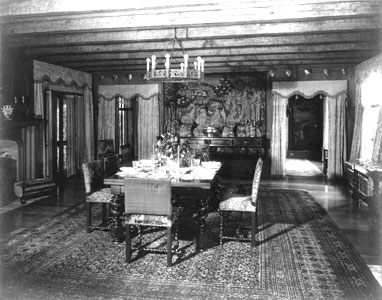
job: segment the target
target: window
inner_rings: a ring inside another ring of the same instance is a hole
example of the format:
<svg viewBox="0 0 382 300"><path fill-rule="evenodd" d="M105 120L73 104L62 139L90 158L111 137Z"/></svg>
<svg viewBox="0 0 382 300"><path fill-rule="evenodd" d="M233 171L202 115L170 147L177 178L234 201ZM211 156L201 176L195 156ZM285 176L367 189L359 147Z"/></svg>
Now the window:
<svg viewBox="0 0 382 300"><path fill-rule="evenodd" d="M363 82L361 89L361 100L363 108L362 134L361 141L361 145L360 156L361 160L365 161L371 160L373 151L375 136L376 138L378 120L380 105L382 105L382 91L381 86L382 78L382 74L374 72Z"/></svg>
<svg viewBox="0 0 382 300"><path fill-rule="evenodd" d="M118 135L116 139L119 144L119 152L122 157L122 161L131 160L134 155L136 142L135 140L137 135L136 134L136 103L135 99L125 99L121 97L117 97L118 107L118 131Z"/></svg>

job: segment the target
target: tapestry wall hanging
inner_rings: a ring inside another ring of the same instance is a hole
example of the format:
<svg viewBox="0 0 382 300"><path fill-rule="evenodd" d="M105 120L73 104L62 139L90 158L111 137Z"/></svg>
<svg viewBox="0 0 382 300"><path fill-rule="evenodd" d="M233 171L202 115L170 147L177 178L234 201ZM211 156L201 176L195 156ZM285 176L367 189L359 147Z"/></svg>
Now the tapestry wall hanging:
<svg viewBox="0 0 382 300"><path fill-rule="evenodd" d="M240 80L232 81L223 77L216 86L205 83L164 83L164 99L167 110L166 123L166 130L181 137L262 137L265 133L265 86L264 82L255 79L246 81Z"/></svg>

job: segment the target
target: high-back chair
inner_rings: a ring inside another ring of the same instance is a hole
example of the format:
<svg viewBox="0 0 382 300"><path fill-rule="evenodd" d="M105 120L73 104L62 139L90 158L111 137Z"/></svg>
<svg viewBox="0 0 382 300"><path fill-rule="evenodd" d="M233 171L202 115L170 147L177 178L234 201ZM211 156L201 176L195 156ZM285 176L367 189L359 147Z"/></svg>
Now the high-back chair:
<svg viewBox="0 0 382 300"><path fill-rule="evenodd" d="M87 208L87 215L86 230L88 233L95 229L99 229L102 230L110 228L106 223L106 218L108 217L109 213L110 204L113 197L110 188L104 188L103 179L104 181L104 162L101 160L96 160L91 162L82 164L82 167L84 179L86 196ZM92 226L92 205L95 203L102 203L102 223L97 226Z"/></svg>
<svg viewBox="0 0 382 300"><path fill-rule="evenodd" d="M176 249L172 249L172 226L177 223L177 219L179 212L178 208L173 208L171 200L172 195L171 190L171 184L170 179L127 178L124 178L125 209L126 239L126 262L130 264L131 258L132 250L151 250L153 249L143 247L141 241L141 232L140 227L144 226L163 227L167 229L167 243L166 250L154 250L157 252L167 253L167 266L172 266L172 256ZM138 226L138 243L133 248L131 241L130 225ZM177 247L177 231L176 229L175 240Z"/></svg>
<svg viewBox="0 0 382 300"><path fill-rule="evenodd" d="M235 194L229 195L219 203L219 209L221 221L220 224L220 244L222 244L224 239L235 240L247 240L251 241L251 247L255 246L256 222L256 211L257 198L261 174L262 170L263 162L262 158L259 158L257 162L253 179L251 195L247 196L245 195ZM250 213L251 217L251 238L242 237L238 237L228 236L224 235L224 220L227 215L233 212Z"/></svg>
<svg viewBox="0 0 382 300"><path fill-rule="evenodd" d="M118 171L120 167L120 159L119 154L113 154L115 155L108 156L103 158L104 166L104 177L108 177L113 175L118 172Z"/></svg>

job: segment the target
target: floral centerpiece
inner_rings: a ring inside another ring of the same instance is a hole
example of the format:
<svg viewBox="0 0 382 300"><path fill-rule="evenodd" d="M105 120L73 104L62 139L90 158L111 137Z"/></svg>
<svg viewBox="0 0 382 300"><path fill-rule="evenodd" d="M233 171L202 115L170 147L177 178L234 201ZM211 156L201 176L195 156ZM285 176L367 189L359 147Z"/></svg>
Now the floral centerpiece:
<svg viewBox="0 0 382 300"><path fill-rule="evenodd" d="M155 148L154 159L158 161L161 165L165 165L167 164L169 160L174 160L178 159L179 140L177 136L170 133L166 133L157 137L157 140Z"/></svg>
<svg viewBox="0 0 382 300"><path fill-rule="evenodd" d="M180 153L181 165L187 167L194 165L195 165L195 159L198 159L196 151L190 147L190 144L188 140L186 139L181 146L180 151Z"/></svg>

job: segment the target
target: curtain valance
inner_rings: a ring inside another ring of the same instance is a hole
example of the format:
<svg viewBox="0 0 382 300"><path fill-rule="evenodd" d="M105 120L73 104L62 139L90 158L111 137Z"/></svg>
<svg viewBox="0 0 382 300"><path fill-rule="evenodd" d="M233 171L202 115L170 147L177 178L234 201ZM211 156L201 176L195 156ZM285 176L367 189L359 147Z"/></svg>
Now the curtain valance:
<svg viewBox="0 0 382 300"><path fill-rule="evenodd" d="M74 91L81 90L86 87L91 89L92 85L92 75L88 73L83 72L43 62L34 60L33 63L33 73L34 83L40 83L47 84L50 86L56 86L59 90L60 86L63 91L70 91L70 89Z"/></svg>
<svg viewBox="0 0 382 300"><path fill-rule="evenodd" d="M288 98L293 95L297 94L301 95L306 98L311 98L319 94L323 94L331 98L336 98L342 94L347 93L347 80L329 80L327 81L306 81L284 82L273 82L272 93L278 94L281 98Z"/></svg>
<svg viewBox="0 0 382 300"><path fill-rule="evenodd" d="M139 99L148 100L158 96L158 84L143 84L139 85L102 85L98 86L98 98L102 98L106 100L112 100L119 96L125 99L130 99L134 98L138 96Z"/></svg>

